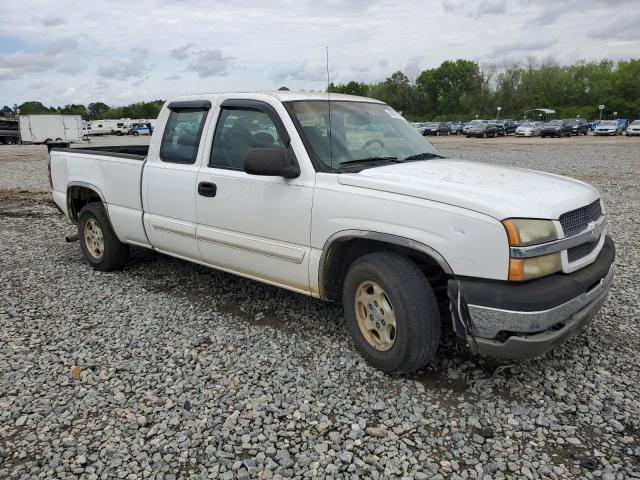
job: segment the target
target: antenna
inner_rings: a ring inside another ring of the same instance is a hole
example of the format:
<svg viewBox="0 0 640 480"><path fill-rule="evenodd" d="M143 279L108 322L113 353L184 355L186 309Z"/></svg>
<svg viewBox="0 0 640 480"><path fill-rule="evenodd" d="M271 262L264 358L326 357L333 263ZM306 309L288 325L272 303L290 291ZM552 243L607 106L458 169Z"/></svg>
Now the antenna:
<svg viewBox="0 0 640 480"><path fill-rule="evenodd" d="M328 133L329 141L330 161L331 169L333 173L333 160L332 139L331 116L331 107L330 84L329 56L329 49L327 45L326 50L326 60L327 82L327 86L328 108L328 123L329 129Z"/></svg>

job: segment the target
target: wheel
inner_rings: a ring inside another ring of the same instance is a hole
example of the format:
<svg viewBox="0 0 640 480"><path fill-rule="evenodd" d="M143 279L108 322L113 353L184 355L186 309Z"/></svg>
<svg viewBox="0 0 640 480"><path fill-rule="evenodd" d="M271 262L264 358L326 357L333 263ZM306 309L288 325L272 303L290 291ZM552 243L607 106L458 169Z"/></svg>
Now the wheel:
<svg viewBox="0 0 640 480"><path fill-rule="evenodd" d="M423 367L435 356L440 338L440 316L436 298L425 276L411 260L398 254L389 252L378 252L365 255L354 262L349 269L345 278L343 294L344 315L348 330L357 348L370 364L386 373L406 373Z"/></svg>
<svg viewBox="0 0 640 480"><path fill-rule="evenodd" d="M14 138L10 137L5 137L4 142L7 145L14 145L12 144L16 143Z"/></svg>
<svg viewBox="0 0 640 480"><path fill-rule="evenodd" d="M440 136L440 131L437 131L436 136Z"/></svg>
<svg viewBox="0 0 640 480"><path fill-rule="evenodd" d="M52 139L48 138L47 138L44 143L47 144L51 143L52 141Z"/></svg>
<svg viewBox="0 0 640 480"><path fill-rule="evenodd" d="M130 245L120 242L113 231L104 206L100 203L89 203L82 208L79 214L78 229L78 236L81 248L86 261L96 270L103 271L111 271L121 269L128 259Z"/></svg>
<svg viewBox="0 0 640 480"><path fill-rule="evenodd" d="M470 135L466 135L466 138L470 138Z"/></svg>
<svg viewBox="0 0 640 480"><path fill-rule="evenodd" d="M134 136L138 136L139 134L139 132L135 131L132 133Z"/></svg>

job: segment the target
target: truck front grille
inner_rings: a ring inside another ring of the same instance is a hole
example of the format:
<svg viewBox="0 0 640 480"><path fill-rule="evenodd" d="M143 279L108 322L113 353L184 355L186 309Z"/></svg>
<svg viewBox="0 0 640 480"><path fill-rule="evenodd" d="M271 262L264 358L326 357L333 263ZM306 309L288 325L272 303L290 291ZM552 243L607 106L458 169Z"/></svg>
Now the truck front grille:
<svg viewBox="0 0 640 480"><path fill-rule="evenodd" d="M571 248L567 250L568 258L569 263L574 262L592 253L598 244L598 241L593 241L576 246Z"/></svg>
<svg viewBox="0 0 640 480"><path fill-rule="evenodd" d="M571 236L587 228L589 222L596 221L602 214L602 212L599 199L588 205L565 213L560 216L559 220L566 237Z"/></svg>

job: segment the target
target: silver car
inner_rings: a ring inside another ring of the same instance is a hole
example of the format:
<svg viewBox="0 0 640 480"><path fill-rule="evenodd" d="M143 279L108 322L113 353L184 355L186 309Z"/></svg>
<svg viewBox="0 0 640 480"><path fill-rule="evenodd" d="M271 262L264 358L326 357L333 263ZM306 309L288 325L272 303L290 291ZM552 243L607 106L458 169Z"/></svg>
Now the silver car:
<svg viewBox="0 0 640 480"><path fill-rule="evenodd" d="M612 135L614 136L622 134L622 127L617 121L613 120L604 120L598 124L594 131L594 135Z"/></svg>
<svg viewBox="0 0 640 480"><path fill-rule="evenodd" d="M626 136L636 136L636 135L640 136L640 120L636 120L632 122L631 122L627 128L626 131Z"/></svg>
<svg viewBox="0 0 640 480"><path fill-rule="evenodd" d="M541 122L525 122L518 126L515 131L515 136L531 137L540 136L541 130L543 123Z"/></svg>

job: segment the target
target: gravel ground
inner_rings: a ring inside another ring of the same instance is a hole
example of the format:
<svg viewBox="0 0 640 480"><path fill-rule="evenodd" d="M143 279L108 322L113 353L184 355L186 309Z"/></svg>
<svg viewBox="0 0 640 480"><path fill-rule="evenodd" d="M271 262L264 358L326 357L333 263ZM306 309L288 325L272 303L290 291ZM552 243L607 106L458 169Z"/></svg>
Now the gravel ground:
<svg viewBox="0 0 640 480"><path fill-rule="evenodd" d="M47 187L45 153L42 147L0 147L0 478L434 478L587 478L620 479L640 477L640 383L638 282L640 250L640 142L630 138L590 143L591 138L541 141L438 139L440 150L451 156L536 168L573 176L594 184L602 191L609 214L608 227L617 245L617 280L600 314L588 328L565 345L536 360L507 364L458 352L450 341L444 344L434 365L412 376L389 377L369 367L355 351L344 330L340 307L135 248L123 272L96 273L83 262L78 245L63 242L73 228L50 203Z"/></svg>

